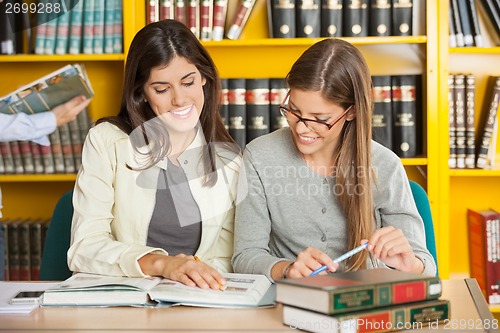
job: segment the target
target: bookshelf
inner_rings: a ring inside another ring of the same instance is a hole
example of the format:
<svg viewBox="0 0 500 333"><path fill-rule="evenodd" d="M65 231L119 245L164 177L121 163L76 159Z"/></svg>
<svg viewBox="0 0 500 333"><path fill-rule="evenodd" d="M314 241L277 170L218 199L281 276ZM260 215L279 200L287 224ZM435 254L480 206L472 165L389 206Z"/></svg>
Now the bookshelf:
<svg viewBox="0 0 500 333"><path fill-rule="evenodd" d="M447 277L447 242L449 231L447 222L437 218L442 216L440 200L439 165L439 145L435 144L440 137L438 123L440 119L439 42L438 25L443 23L438 19L442 5L428 3L425 10L426 34L404 37L374 37L344 38L359 48L365 57L373 75L423 74L423 125L422 134L424 155L402 160L410 178L418 182L427 190L434 218L441 276ZM0 72L13 78L7 83L0 83L0 94L10 91L13 87L30 81L67 63L78 62L84 63L95 91L95 97L89 108L91 116L95 119L116 113L119 105L124 63L129 46L134 35L145 23L145 1L123 0L124 54L99 55L40 56L36 55L0 56ZM257 78L284 77L295 60L310 46L321 39L268 39L266 0L258 0L240 39L204 42L218 67L221 78ZM0 180L4 203L3 213L6 218L49 218L59 197L73 186L76 175L1 175ZM230 19L238 0L229 0L228 19Z"/></svg>

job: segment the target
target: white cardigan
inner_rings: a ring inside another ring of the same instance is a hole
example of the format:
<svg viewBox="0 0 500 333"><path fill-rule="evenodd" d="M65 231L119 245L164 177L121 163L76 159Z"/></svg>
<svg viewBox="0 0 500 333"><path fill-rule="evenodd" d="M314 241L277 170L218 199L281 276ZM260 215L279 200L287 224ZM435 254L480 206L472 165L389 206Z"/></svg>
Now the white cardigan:
<svg viewBox="0 0 500 333"><path fill-rule="evenodd" d="M68 267L73 271L122 276L144 276L137 261L147 253L168 254L165 250L146 246L149 224L154 208L158 174L161 168L166 168L166 161L162 161L145 171L133 171L126 167L138 165L131 152L128 135L110 123L101 123L90 130L85 142L82 157L82 166L78 174L73 197L74 212L72 224L71 246L68 252ZM201 260L224 272L233 271L230 262L233 250L234 199L241 160L240 156L216 146L218 181L213 187L202 187L203 178L196 175L203 174L199 148L206 143L200 130L195 139L184 153L178 159L187 176L192 194L200 209L202 220L202 235L200 244L196 254Z"/></svg>

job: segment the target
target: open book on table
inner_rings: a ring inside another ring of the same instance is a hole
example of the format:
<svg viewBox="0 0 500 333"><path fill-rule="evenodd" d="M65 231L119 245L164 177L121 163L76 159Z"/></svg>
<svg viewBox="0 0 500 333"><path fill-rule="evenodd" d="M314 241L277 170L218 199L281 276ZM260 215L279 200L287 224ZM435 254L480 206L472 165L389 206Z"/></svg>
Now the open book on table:
<svg viewBox="0 0 500 333"><path fill-rule="evenodd" d="M272 283L262 275L226 273L222 274L227 281L225 290L206 290L196 287L190 287L178 282L158 277L133 278L97 275L82 273L78 273L56 286L45 291L42 306L141 306L184 305L208 307L253 307L270 306L274 304L274 288L270 288Z"/></svg>

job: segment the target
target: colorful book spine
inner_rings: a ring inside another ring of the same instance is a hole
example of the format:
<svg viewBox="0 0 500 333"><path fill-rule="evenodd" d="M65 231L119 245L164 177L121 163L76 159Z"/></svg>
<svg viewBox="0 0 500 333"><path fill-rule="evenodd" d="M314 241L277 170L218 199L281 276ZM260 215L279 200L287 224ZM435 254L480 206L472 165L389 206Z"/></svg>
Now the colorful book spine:
<svg viewBox="0 0 500 333"><path fill-rule="evenodd" d="M61 146L64 161L65 173L75 173L75 164L72 146L70 131L68 124L64 124L59 127Z"/></svg>
<svg viewBox="0 0 500 333"><path fill-rule="evenodd" d="M55 53L56 33L57 33L58 21L59 21L58 14L52 11L48 15L48 20L45 33L44 54L51 55Z"/></svg>
<svg viewBox="0 0 500 333"><path fill-rule="evenodd" d="M5 170L3 154L2 155L1 146L0 149L0 174L5 174ZM1 275L1 271L0 273Z"/></svg>
<svg viewBox="0 0 500 333"><path fill-rule="evenodd" d="M33 142L29 142L30 147L32 156L33 157L34 171L35 174L43 174L44 172L44 166L40 148L40 145L37 144Z"/></svg>
<svg viewBox="0 0 500 333"><path fill-rule="evenodd" d="M151 24L149 23L157 22L159 19L159 0L147 0L146 5L146 11L147 15L146 16L146 24Z"/></svg>
<svg viewBox="0 0 500 333"><path fill-rule="evenodd" d="M123 51L123 5L122 0L115 0L115 4L114 6L115 10L114 21L114 38L113 47L114 53L122 53Z"/></svg>
<svg viewBox="0 0 500 333"><path fill-rule="evenodd" d="M228 83L228 79L226 78L222 78L221 81L221 91L220 110L220 114L226 129L227 131L229 128L229 96Z"/></svg>
<svg viewBox="0 0 500 333"><path fill-rule="evenodd" d="M83 3L87 0L77 0L76 4L71 11L71 23L69 41L69 54L78 54L82 53L82 44L81 46L82 41L83 29L82 30L83 24Z"/></svg>
<svg viewBox="0 0 500 333"><path fill-rule="evenodd" d="M47 27L47 23L48 13L44 10L39 12L38 12L36 17L37 19L37 23L35 41L35 54L44 54L45 50L45 39ZM48 0L39 0L38 5L44 8Z"/></svg>
<svg viewBox="0 0 500 333"><path fill-rule="evenodd" d="M465 78L464 74L455 74L454 92L455 120L456 144L456 159L457 163L456 167L460 169L465 168L466 145L465 112Z"/></svg>
<svg viewBox="0 0 500 333"><path fill-rule="evenodd" d="M93 54L104 54L104 39L105 5L105 1L99 0L94 2L94 16L93 20L94 24L93 30Z"/></svg>
<svg viewBox="0 0 500 333"><path fill-rule="evenodd" d="M245 95L247 119L246 130L246 143L247 143L260 136L270 132L270 114L269 110L270 106L270 95L269 79L265 78L266 79L246 79L246 95Z"/></svg>
<svg viewBox="0 0 500 333"><path fill-rule="evenodd" d="M51 146L45 146L39 145L39 148L41 153L44 169L44 173L47 174L54 174L55 172L55 163L53 155Z"/></svg>
<svg viewBox="0 0 500 333"><path fill-rule="evenodd" d="M451 314L449 301L445 300L439 300L430 302L421 302L402 306L378 308L363 312L355 312L347 314L335 315L326 315L286 305L283 308L283 323L294 329L298 329L316 333L366 333L398 331L410 327L425 327L431 325L436 328L441 321L449 319Z"/></svg>
<svg viewBox="0 0 500 333"><path fill-rule="evenodd" d="M245 26L250 14L253 9L256 0L242 0L237 10L236 14L233 18L231 22L230 26L227 32L227 38L234 40L239 39L240 36Z"/></svg>
<svg viewBox="0 0 500 333"><path fill-rule="evenodd" d="M24 169L24 173L29 174L34 174L35 172L35 168L33 156L30 143L29 141L18 141L18 143L20 150L23 165Z"/></svg>
<svg viewBox="0 0 500 333"><path fill-rule="evenodd" d="M466 145L465 168L475 168L475 129L474 125L475 113L475 76L472 74L467 74L465 77L465 117Z"/></svg>
<svg viewBox="0 0 500 333"><path fill-rule="evenodd" d="M4 162L4 173L7 174L13 174L15 171L14 165L14 161L11 149L9 142L0 142L0 150L1 150Z"/></svg>
<svg viewBox="0 0 500 333"><path fill-rule="evenodd" d="M55 43L55 53L61 55L68 54L69 34L70 27L71 11L66 10L64 14L60 15L58 18ZM60 4L66 9L64 0Z"/></svg>
<svg viewBox="0 0 500 333"><path fill-rule="evenodd" d="M24 172L24 167L22 158L21 151L19 144L17 141L13 141L9 142L14 163L14 173L17 174L23 174Z"/></svg>
<svg viewBox="0 0 500 333"><path fill-rule="evenodd" d="M186 24L187 26L195 36L199 39L200 37L200 0L189 0L188 2L187 13L187 20Z"/></svg>
<svg viewBox="0 0 500 333"><path fill-rule="evenodd" d="M173 19L175 18L174 13L174 0L160 0L160 15L159 15L161 20L166 19Z"/></svg>
<svg viewBox="0 0 500 333"><path fill-rule="evenodd" d="M457 164L456 139L456 133L455 110L455 75L453 74L449 74L448 79L448 114L449 136L449 151L448 166L452 169L456 168Z"/></svg>
<svg viewBox="0 0 500 333"><path fill-rule="evenodd" d="M228 0L214 0L213 9L213 24L212 39L215 41L219 41L223 39L227 14L227 10Z"/></svg>
<svg viewBox="0 0 500 333"><path fill-rule="evenodd" d="M175 0L175 10L174 8L175 14L175 20L176 20L183 23L187 25L187 8L186 1L189 1L187 0Z"/></svg>
<svg viewBox="0 0 500 333"><path fill-rule="evenodd" d="M54 169L55 173L65 173L65 165L60 136L59 131L57 128L54 132L49 135L49 138L51 145L50 145L53 158L54 162Z"/></svg>
<svg viewBox="0 0 500 333"><path fill-rule="evenodd" d="M95 1L101 1L99 0L85 0L83 10L83 29L82 46L84 54L93 54L94 32L94 15Z"/></svg>
<svg viewBox="0 0 500 333"><path fill-rule="evenodd" d="M208 41L212 40L213 22L213 2L210 0L201 0L200 15L200 39L204 41Z"/></svg>
<svg viewBox="0 0 500 333"><path fill-rule="evenodd" d="M114 53L114 49L113 45L114 41L114 27L115 21L114 23L115 11L115 0L106 0L105 4L104 19L104 53L109 54Z"/></svg>

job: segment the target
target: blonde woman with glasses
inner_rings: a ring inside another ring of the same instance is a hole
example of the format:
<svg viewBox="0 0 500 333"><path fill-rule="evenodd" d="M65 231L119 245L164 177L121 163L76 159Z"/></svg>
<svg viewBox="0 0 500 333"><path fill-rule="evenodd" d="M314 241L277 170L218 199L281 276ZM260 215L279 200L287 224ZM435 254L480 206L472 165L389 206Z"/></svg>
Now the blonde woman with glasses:
<svg viewBox="0 0 500 333"><path fill-rule="evenodd" d="M391 151L371 139L372 88L370 72L362 55L356 47L340 39L328 39L317 43L304 52L295 63L286 78L289 91L280 106L280 111L290 126L256 139L246 146L243 159L244 165L240 174L238 200L235 224L235 250L232 261L235 272L264 274L273 280L289 277L309 276L319 269L321 273L382 267L431 275L436 275L435 262L426 248L424 227L415 205L405 171L399 158ZM367 247L339 264L333 260L348 251L368 243Z"/></svg>

